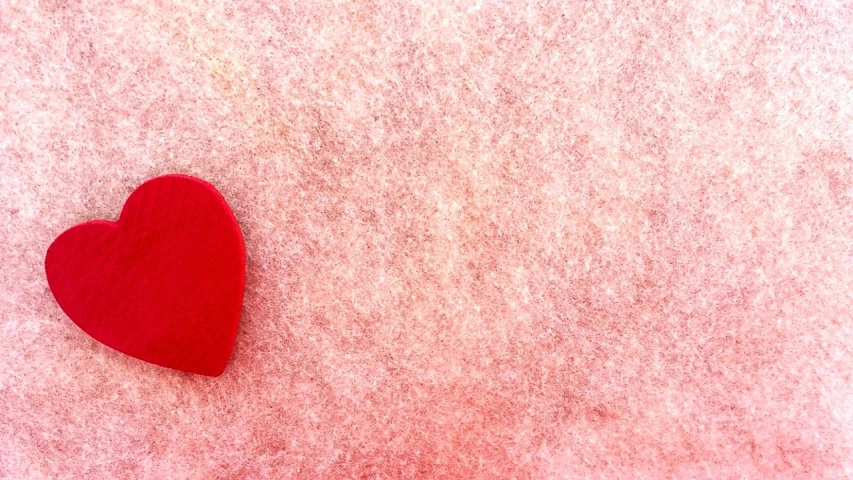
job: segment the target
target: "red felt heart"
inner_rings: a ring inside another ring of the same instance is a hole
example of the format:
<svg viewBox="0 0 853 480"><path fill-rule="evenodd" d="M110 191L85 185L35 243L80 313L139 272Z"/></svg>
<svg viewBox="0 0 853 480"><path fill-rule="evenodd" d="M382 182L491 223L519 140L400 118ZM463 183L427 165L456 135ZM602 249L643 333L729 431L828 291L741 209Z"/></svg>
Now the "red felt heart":
<svg viewBox="0 0 853 480"><path fill-rule="evenodd" d="M133 357L155 364L191 373L216 376L223 372L231 354L239 323L245 280L245 256L243 238L235 217L221 194L211 185L199 179L183 175L167 175L150 180L139 187L130 195L117 222L93 221L74 226L60 235L48 249L45 262L48 283L60 307L85 332L106 345Z"/></svg>

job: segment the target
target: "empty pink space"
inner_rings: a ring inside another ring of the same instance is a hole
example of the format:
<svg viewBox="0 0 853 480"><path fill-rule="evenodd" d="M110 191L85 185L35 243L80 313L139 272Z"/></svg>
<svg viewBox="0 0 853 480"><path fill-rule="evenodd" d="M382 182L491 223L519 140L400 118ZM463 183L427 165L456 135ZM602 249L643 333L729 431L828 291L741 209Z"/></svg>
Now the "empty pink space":
<svg viewBox="0 0 853 480"><path fill-rule="evenodd" d="M0 478L448 478L837 478L853 478L853 66L853 10L842 2L452 2L129 2L21 0L0 5ZM44 253L58 234L83 221L117 218L128 195L146 180L171 172L204 178L221 192L236 215L246 243L246 285L239 331L227 369L217 378L180 373L123 355L87 336L63 312L51 294L44 271Z"/></svg>

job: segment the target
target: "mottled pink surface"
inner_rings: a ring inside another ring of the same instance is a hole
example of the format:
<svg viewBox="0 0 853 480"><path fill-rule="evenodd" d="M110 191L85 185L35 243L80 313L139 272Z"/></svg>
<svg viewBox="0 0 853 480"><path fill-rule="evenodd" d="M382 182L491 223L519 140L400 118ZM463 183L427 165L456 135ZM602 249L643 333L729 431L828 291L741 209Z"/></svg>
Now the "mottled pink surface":
<svg viewBox="0 0 853 480"><path fill-rule="evenodd" d="M0 16L0 477L33 478L853 478L853 9L848 2L659 2L459 3L435 0L424 2L136 2L1 0ZM89 338L63 315L47 288L42 262L48 244L65 228L88 219L117 217L126 196L144 180L173 171L203 177L218 187L233 206L247 240L248 276L244 313L231 364L217 379L177 373L122 356Z"/></svg>

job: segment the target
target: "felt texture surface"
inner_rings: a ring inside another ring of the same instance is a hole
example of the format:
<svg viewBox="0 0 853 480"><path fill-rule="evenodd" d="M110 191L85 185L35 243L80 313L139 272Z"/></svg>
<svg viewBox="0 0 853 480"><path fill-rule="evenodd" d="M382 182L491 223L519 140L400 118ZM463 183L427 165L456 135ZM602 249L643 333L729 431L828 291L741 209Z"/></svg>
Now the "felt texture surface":
<svg viewBox="0 0 853 480"><path fill-rule="evenodd" d="M853 9L840 1L695 2L373 2L257 1L249 2L3 0L0 14L0 477L17 478L853 478L853 66ZM88 219L116 219L126 196L144 180L167 173L187 173L212 182L232 206L246 239L247 273L243 314L231 361L223 375L214 379L166 370L114 352L85 335L64 315L48 290L42 263L47 246L62 230Z"/></svg>

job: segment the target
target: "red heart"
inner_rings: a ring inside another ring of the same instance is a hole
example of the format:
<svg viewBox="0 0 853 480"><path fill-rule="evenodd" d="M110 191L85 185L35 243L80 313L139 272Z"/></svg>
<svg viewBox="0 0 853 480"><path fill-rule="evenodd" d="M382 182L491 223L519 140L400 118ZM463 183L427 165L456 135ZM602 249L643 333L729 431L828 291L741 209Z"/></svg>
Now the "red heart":
<svg viewBox="0 0 853 480"><path fill-rule="evenodd" d="M223 372L231 354L239 323L245 280L245 256L243 238L235 217L221 194L211 185L199 179L183 175L167 175L152 179L140 186L130 195L117 222L91 221L73 227L61 234L48 249L45 262L48 283L60 307L85 332L106 345L133 357L155 364L191 373L216 376Z"/></svg>

